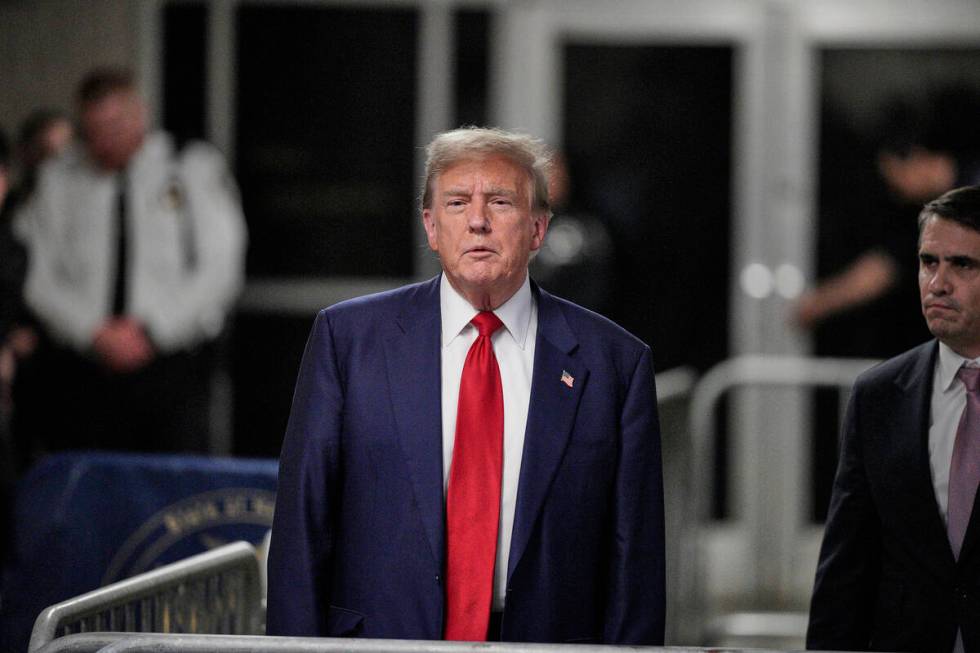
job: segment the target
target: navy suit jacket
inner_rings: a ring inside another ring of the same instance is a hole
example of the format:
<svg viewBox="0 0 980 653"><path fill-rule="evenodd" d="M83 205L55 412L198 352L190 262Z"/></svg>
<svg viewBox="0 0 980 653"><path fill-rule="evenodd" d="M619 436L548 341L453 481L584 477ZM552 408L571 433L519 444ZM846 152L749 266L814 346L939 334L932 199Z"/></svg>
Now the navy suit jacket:
<svg viewBox="0 0 980 653"><path fill-rule="evenodd" d="M439 279L341 303L319 312L306 348L281 456L279 488L269 557L268 634L437 639L443 638L445 541L442 456ZM501 639L515 641L663 644L665 593L663 496L659 428L650 348L604 318L531 286L539 309L531 394L509 562ZM560 380L565 371L575 379L571 388Z"/></svg>
<svg viewBox="0 0 980 653"><path fill-rule="evenodd" d="M938 345L935 339L871 369L856 380L845 421L840 459L812 597L807 644L810 649L912 651L950 651L960 627L966 651L980 651L980 501L975 506L958 561L954 558L935 496L929 461L928 436L933 377Z"/></svg>

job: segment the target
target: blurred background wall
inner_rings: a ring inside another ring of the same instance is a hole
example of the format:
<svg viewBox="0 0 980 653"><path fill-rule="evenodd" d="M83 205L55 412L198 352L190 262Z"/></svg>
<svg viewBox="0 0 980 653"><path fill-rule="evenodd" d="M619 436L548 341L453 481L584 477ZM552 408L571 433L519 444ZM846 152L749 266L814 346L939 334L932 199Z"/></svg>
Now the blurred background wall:
<svg viewBox="0 0 980 653"><path fill-rule="evenodd" d="M97 62L112 64L131 65L139 61L140 45L139 17L140 9L137 3L121 0L79 0L57 1L5 0L0 3L0 123L7 133L13 133L30 111L38 106L70 108L75 84Z"/></svg>

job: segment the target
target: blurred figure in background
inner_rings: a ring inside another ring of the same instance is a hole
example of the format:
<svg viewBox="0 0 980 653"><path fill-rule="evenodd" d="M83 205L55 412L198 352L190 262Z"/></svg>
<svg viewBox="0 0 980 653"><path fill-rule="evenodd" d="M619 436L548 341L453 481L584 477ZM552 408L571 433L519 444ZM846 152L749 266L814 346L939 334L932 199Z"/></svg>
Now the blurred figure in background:
<svg viewBox="0 0 980 653"><path fill-rule="evenodd" d="M863 244L863 250L840 271L820 281L816 287L803 294L793 309L792 320L803 329L813 329L830 320L846 316L847 326L832 354L877 357L887 357L905 350L927 339L929 335L923 324L905 317L919 305L914 282L917 269L915 255L917 246L915 222L922 205L954 187L976 182L963 136L965 130L956 128L968 114L971 100L951 87L932 92L925 101L914 103L904 99L892 99L882 110L883 118L878 128L874 164L879 186L866 205L852 197L842 199L841 205L848 213L846 236ZM837 243L837 247L848 247L850 243ZM951 115L962 114L953 121Z"/></svg>
<svg viewBox="0 0 980 653"><path fill-rule="evenodd" d="M8 139L4 133L0 130L0 210L2 210L5 201L10 189L11 180L10 159L10 149Z"/></svg>
<svg viewBox="0 0 980 653"><path fill-rule="evenodd" d="M33 111L21 126L16 148L19 182L11 188L5 203L0 211L0 312L5 325L0 340L0 381L9 416L13 410L12 389L18 363L33 355L37 342L37 331L23 303L23 285L27 262L26 249L22 242L24 234L15 234L13 218L17 208L31 195L36 181L37 170L43 162L62 153L73 137L74 128L67 116L58 110L45 108Z"/></svg>
<svg viewBox="0 0 980 653"><path fill-rule="evenodd" d="M542 287L577 304L601 313L606 312L613 281L613 248L611 236L603 223L595 216L576 209L571 203L571 183L567 160L559 153L554 156L549 170L548 189L553 216L550 222L548 236L530 264L531 274Z"/></svg>
<svg viewBox="0 0 980 653"><path fill-rule="evenodd" d="M34 188L37 172L42 163L61 154L71 142L74 136L74 127L68 116L59 110L50 108L41 108L31 113L22 125L18 135L17 154L21 171L21 181L19 185L21 195L26 197Z"/></svg>
<svg viewBox="0 0 980 653"><path fill-rule="evenodd" d="M11 525L11 503L13 483L15 474L12 451L12 443L9 427L10 400L7 378L12 375L12 355L3 344L9 327L9 309L7 299L7 253L5 244L9 239L0 237L0 532L8 533ZM10 148L5 134L0 130L0 227L6 231L6 222L4 208L10 186ZM0 563L4 560L7 553L8 537L0 537Z"/></svg>
<svg viewBox="0 0 980 653"><path fill-rule="evenodd" d="M32 438L40 451L67 448L98 448L155 451L203 451L207 450L209 393L214 360L213 347L242 284L246 235L237 190L220 154L205 143L191 143L178 151L167 134L148 131L146 108L129 70L103 69L90 73L77 88L77 103L81 140L59 158L41 167L33 194L16 218L28 245L29 265L25 289L26 302L43 329L43 339L18 409L18 437Z"/></svg>
<svg viewBox="0 0 980 653"><path fill-rule="evenodd" d="M843 313L861 311L863 327L858 323L849 335L853 340L853 354L879 357L893 355L925 340L929 335L922 324L902 318L918 303L914 288L916 239L915 220L921 205L954 187L957 180L957 163L951 152L932 137L918 112L908 106L895 104L886 112L887 118L880 134L875 164L881 188L867 210L871 214L853 215L853 238L866 238L865 251L840 272L824 280L801 297L794 308L794 320L801 328L812 329L822 322ZM890 324L887 332L881 332L882 322Z"/></svg>

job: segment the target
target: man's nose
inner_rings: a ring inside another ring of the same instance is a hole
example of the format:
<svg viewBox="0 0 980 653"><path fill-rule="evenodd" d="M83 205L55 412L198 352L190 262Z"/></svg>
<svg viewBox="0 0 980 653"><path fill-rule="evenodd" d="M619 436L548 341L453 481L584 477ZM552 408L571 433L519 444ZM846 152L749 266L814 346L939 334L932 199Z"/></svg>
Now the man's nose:
<svg viewBox="0 0 980 653"><path fill-rule="evenodd" d="M470 205L467 217L468 225L470 231L480 233L485 233L490 231L489 207L485 202L477 201L473 201Z"/></svg>
<svg viewBox="0 0 980 653"><path fill-rule="evenodd" d="M949 275L948 267L941 264L936 267L935 272L929 282L929 289L932 294L943 295L949 293L951 289Z"/></svg>

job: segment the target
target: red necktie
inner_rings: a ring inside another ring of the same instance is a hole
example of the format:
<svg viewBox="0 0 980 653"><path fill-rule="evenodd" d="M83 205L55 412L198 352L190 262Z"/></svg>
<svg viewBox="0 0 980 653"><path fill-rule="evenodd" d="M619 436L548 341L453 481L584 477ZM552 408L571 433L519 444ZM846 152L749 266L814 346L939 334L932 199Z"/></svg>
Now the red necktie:
<svg viewBox="0 0 980 653"><path fill-rule="evenodd" d="M957 375L966 388L966 404L956 432L949 476L947 518L947 529L954 556L958 559L964 536L972 513L974 500L980 480L980 394L978 394L978 382L980 375L980 368L961 367Z"/></svg>
<svg viewBox="0 0 980 653"><path fill-rule="evenodd" d="M490 613L498 528L503 456L503 396L499 370L490 337L503 323L491 312L483 311L471 320L479 334L467 354L461 378L455 439L447 495L447 530L446 615L445 640L482 641L486 639Z"/></svg>

